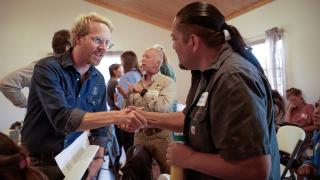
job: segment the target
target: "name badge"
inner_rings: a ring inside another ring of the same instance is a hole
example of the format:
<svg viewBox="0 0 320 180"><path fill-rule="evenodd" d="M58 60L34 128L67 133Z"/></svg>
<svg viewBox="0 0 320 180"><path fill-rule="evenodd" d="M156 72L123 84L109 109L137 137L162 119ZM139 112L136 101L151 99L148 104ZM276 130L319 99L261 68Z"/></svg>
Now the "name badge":
<svg viewBox="0 0 320 180"><path fill-rule="evenodd" d="M195 126L192 125L190 130L193 135L197 134L196 133L196 129Z"/></svg>
<svg viewBox="0 0 320 180"><path fill-rule="evenodd" d="M204 92L204 94L203 92L197 104L197 106L205 106L207 100L208 94L208 92Z"/></svg>
<svg viewBox="0 0 320 180"><path fill-rule="evenodd" d="M155 90L147 90L149 91L145 94L152 98L155 98L159 96L159 91Z"/></svg>

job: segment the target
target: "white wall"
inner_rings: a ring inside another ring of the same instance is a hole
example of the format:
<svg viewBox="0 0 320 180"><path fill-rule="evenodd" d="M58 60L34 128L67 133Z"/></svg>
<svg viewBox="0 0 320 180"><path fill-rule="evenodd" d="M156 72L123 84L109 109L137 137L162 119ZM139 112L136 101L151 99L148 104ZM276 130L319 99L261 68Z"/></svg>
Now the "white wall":
<svg viewBox="0 0 320 180"><path fill-rule="evenodd" d="M0 22L1 26L0 41L1 46L0 51L0 77L14 70L46 55L51 50L50 46L52 35L55 31L64 28L70 28L76 16L82 13L86 13L94 11L104 15L110 18L115 26L115 30L113 34L112 41L116 44L113 49L116 50L126 50L130 49L136 52L139 58L141 57L144 49L156 43L164 44L167 54L177 73L177 95L179 102L184 102L190 82L190 76L188 72L179 70L177 63L177 58L172 48L172 44L169 31L157 27L112 11L107 10L81 0L30 0L26 1L20 0L1 0L0 13ZM307 101L314 102L320 96L318 79L316 78L319 71L320 63L319 51L320 53L318 32L320 28L320 22L318 19L320 16L320 0L275 0L275 1L238 17L229 21L229 23L236 26L245 38L251 38L263 35L265 30L277 26L285 29L285 45L288 68L287 79L289 87L293 86L302 89L305 94ZM7 127L14 121L23 119L24 111L16 108L0 94L0 130Z"/></svg>
<svg viewBox="0 0 320 180"><path fill-rule="evenodd" d="M263 35L266 30L275 27L279 27L285 29L284 37L287 65L287 88L294 87L301 89L303 92L307 102L314 103L320 95L320 85L318 77L319 77L320 57L319 35L320 23L320 0L275 0L275 1L236 18L229 21L229 23L237 27L245 38L252 38Z"/></svg>
<svg viewBox="0 0 320 180"><path fill-rule="evenodd" d="M43 57L49 52L51 52L51 41L53 33L58 30L65 28L70 29L76 17L80 14L94 11L108 17L113 23L115 27L112 38L114 45L113 50L134 50L140 59L144 50L156 43L163 45L166 50L167 54L177 73L178 93L177 94L179 102L183 102L186 95L186 90L190 83L190 78L189 73L179 70L176 56L172 48L172 44L170 34L172 32L149 24L97 6L82 0L30 0L26 1L20 0L1 0L0 11L0 22L1 26L0 41L1 46L0 51L0 58L1 62L0 71L0 78L8 73L33 61ZM0 92L0 130L8 127L13 122L17 120L23 120L24 114L24 110L14 107Z"/></svg>

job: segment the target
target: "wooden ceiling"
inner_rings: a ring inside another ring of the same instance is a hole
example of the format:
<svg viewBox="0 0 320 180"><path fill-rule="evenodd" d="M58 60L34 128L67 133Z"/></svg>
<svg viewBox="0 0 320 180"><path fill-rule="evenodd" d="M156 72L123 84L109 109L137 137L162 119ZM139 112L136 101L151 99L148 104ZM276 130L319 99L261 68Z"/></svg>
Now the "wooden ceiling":
<svg viewBox="0 0 320 180"><path fill-rule="evenodd" d="M171 28L172 22L177 12L186 5L195 1L193 0L87 0L87 1L111 10L127 15L158 26L170 30ZM273 0L207 0L204 2L208 2L216 6L228 20L249 11L261 6L272 1Z"/></svg>

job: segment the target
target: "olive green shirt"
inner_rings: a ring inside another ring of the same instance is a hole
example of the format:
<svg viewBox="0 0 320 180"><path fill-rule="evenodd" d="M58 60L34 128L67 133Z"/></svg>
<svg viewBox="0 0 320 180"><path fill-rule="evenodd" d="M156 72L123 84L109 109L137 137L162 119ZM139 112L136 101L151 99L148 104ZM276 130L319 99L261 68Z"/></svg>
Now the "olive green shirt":
<svg viewBox="0 0 320 180"><path fill-rule="evenodd" d="M153 112L169 112L172 105L176 98L176 86L174 81L170 78L166 76L161 74L160 71L158 73L152 76L152 83L148 86L144 86L143 81L141 80L136 83L136 84L142 88L146 88L148 92L142 97L139 93L131 93L125 102L126 106L132 105L140 107L144 107L145 112L146 111Z"/></svg>

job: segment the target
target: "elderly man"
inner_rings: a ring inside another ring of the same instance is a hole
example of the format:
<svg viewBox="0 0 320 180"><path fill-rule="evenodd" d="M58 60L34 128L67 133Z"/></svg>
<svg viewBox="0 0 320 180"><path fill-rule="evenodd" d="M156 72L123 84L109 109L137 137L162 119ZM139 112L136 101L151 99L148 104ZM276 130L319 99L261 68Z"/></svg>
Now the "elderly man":
<svg viewBox="0 0 320 180"><path fill-rule="evenodd" d="M172 79L166 76L161 74L160 67L162 63L163 58L163 54L159 49L151 48L147 49L143 55L142 64L142 68L145 73L144 77L134 85L129 86L129 93L123 94L125 101L126 106L133 106L144 107L144 111L155 112L169 112L172 105L175 99L176 90L175 83ZM134 144L143 145L151 152L159 164L162 173L169 173L170 169L166 162L165 153L166 155L166 150L170 141L170 132L166 130L162 130L157 128L144 128L139 131L135 133ZM123 91L120 89L122 93Z"/></svg>
<svg viewBox="0 0 320 180"><path fill-rule="evenodd" d="M34 165L37 166L52 179L61 179L61 175L53 157L63 149L64 140L67 135L79 131L102 127L102 128L91 130L92 142L101 146L94 161L90 164L88 175L89 179L96 175L103 162L104 151L108 138L100 138L107 137L111 127L106 125L126 123L132 127L144 125L144 118L135 112L120 111L106 112L106 90L105 81L101 73L95 68L100 62L111 45L111 32L113 28L111 22L107 19L95 13L79 16L72 29L73 46L65 53L44 58L37 63L34 69L28 101L28 107L22 130L22 143L29 151Z"/></svg>

